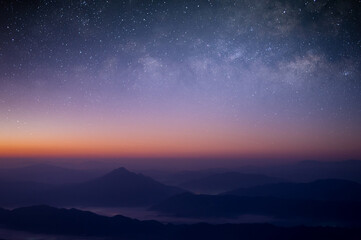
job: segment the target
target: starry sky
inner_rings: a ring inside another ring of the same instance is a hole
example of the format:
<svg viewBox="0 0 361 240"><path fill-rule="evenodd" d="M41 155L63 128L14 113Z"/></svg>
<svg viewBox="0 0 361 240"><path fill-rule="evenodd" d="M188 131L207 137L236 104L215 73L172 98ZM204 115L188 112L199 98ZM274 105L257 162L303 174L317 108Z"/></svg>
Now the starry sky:
<svg viewBox="0 0 361 240"><path fill-rule="evenodd" d="M65 157L228 157L244 159L344 159L361 157L361 1L343 0L258 0L136 0L130 1L56 0L20 1L0 1L0 157L60 156Z"/></svg>

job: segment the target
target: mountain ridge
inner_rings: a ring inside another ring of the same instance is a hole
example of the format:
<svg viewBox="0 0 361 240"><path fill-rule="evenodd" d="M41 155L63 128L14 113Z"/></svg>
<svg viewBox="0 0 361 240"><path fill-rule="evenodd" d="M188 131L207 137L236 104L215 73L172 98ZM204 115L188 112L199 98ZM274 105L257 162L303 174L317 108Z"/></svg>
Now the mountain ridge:
<svg viewBox="0 0 361 240"><path fill-rule="evenodd" d="M346 239L355 240L361 235L361 229L353 228L327 227L307 227L303 226L295 227L279 227L269 224L224 224L214 225L202 223L189 225L181 225L165 224L155 221L141 221L118 215L114 217L108 217L95 214L91 212L74 209L64 209L56 208L45 205L19 208L11 210L0 209L0 223L3 228L25 231L33 233L40 233L51 234L47 237L56 237L55 233L67 236L98 237L129 239L156 239L160 240L173 239L209 239L213 240L217 239L234 240L238 239L253 240L269 239L286 240L290 239L299 240L304 239L317 240L321 239L336 240Z"/></svg>
<svg viewBox="0 0 361 240"><path fill-rule="evenodd" d="M240 188L229 191L222 194L244 196L262 196L283 198L298 199L324 200L331 201L361 201L361 184L352 181L341 179L320 179L315 181L304 183L295 183L291 182L270 184L252 187L250 188Z"/></svg>
<svg viewBox="0 0 361 240"><path fill-rule="evenodd" d="M210 175L199 179L191 180L180 185L179 186L183 188L197 193L214 194L220 193L228 190L232 190L236 188L245 187L249 187L271 183L281 182L285 180L260 174L252 174L236 172L227 172L223 173L219 173Z"/></svg>

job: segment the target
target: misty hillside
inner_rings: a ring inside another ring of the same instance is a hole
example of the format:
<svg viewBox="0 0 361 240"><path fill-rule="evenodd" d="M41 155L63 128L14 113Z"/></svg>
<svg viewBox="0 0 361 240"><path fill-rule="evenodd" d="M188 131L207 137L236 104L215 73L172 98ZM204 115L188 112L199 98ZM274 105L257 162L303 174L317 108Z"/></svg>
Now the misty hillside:
<svg viewBox="0 0 361 240"><path fill-rule="evenodd" d="M316 200L339 201L361 201L361 184L354 182L345 180L335 179L326 179L322 180L319 180L308 183L283 183L271 184L260 186L253 187L249 188L242 188L227 192L225 194L233 195L246 196L262 196L283 198L294 199L311 199Z"/></svg>
<svg viewBox="0 0 361 240"><path fill-rule="evenodd" d="M304 161L293 163L286 163L281 165L261 166L252 166L244 167L237 169L241 172L248 173L264 174L270 176L277 177L294 181L301 181L305 182L312 181L319 179L343 179L357 182L361 184L361 160L346 160L344 161Z"/></svg>
<svg viewBox="0 0 361 240"><path fill-rule="evenodd" d="M56 238L56 234L72 236L81 236L85 238L92 237L111 239L155 239L159 240L178 239L215 239L234 240L238 239L251 240L271 239L284 240L292 239L297 240L305 239L312 240L326 239L330 240L357 239L361 234L360 229L328 227L278 227L268 224L223 224L217 225L205 224L181 225L163 224L156 221L140 221L122 216L107 217L88 212L75 209L60 209L47 206L34 206L10 210L0 209L0 224L8 229L20 230L30 232L51 234L48 238Z"/></svg>
<svg viewBox="0 0 361 240"><path fill-rule="evenodd" d="M168 170L170 171L162 170L152 170L142 171L145 175L149 176L158 181L168 185L179 186L184 183L198 179L207 177L211 175L216 174L223 173L228 171L230 170L226 169L220 168L221 169L215 168L217 169L213 169L191 170L180 170L176 171Z"/></svg>
<svg viewBox="0 0 361 240"><path fill-rule="evenodd" d="M202 194L198 195L190 193L184 193L172 197L150 208L162 214L175 217L212 218L235 218L244 215L256 215L273 217L277 219L282 219L290 221L296 220L314 221L322 224L323 221L344 224L354 224L361 227L361 204L354 202L320 201L296 199L285 199L269 197L250 197L230 195L206 195Z"/></svg>
<svg viewBox="0 0 361 240"><path fill-rule="evenodd" d="M189 181L186 182L180 185L183 188L194 192L199 193L215 194L243 187L251 187L266 184L279 182L283 181L280 179L258 174L245 174L237 172L227 172L225 173L213 174L209 176Z"/></svg>
<svg viewBox="0 0 361 240"><path fill-rule="evenodd" d="M31 203L31 199L32 199L36 196L42 195L45 192L55 187L52 185L43 183L31 182L12 181L8 181L0 180L0 205L5 206L18 206L25 205Z"/></svg>

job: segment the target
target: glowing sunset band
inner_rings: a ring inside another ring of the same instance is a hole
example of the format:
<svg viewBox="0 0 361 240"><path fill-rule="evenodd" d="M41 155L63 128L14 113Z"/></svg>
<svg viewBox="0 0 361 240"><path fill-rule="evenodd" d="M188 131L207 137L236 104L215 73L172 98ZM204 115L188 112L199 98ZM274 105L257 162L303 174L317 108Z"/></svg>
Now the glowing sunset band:
<svg viewBox="0 0 361 240"><path fill-rule="evenodd" d="M221 156L261 158L293 157L300 158L307 157L344 158L361 156L356 139L329 138L324 132L314 132L310 130L299 131L291 131L283 126L283 130L270 127L256 128L217 124L213 122L207 124L191 123L178 124L174 122L140 124L136 122L129 123L121 125L111 124L93 127L77 125L58 125L39 128L28 126L28 130L9 128L0 137L0 156L45 156L64 157L68 156L129 157L163 157L167 156L178 157ZM27 132L31 130L31 135Z"/></svg>

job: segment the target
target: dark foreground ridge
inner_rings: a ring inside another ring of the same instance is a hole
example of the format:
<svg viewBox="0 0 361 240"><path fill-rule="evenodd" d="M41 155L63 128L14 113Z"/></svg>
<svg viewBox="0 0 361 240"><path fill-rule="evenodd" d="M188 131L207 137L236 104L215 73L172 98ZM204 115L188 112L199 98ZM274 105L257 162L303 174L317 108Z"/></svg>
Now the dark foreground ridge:
<svg viewBox="0 0 361 240"><path fill-rule="evenodd" d="M250 239L254 240L261 239L279 240L294 239L318 239L339 240L350 239L348 240L358 239L361 234L361 229L357 228L315 227L289 227L291 228L278 227L268 224L228 224L214 225L202 223L191 225L181 225L163 224L156 221L141 221L121 216L107 217L98 215L90 212L73 209L61 209L43 205L38 206L19 208L12 210L0 209L0 225L5 228L25 231L37 233L90 236L109 237L112 239L217 239Z"/></svg>
<svg viewBox="0 0 361 240"><path fill-rule="evenodd" d="M219 218L240 216L246 214L251 214L269 216L282 219L308 219L314 221L316 220L330 222L337 222L341 224L350 226L354 225L361 226L361 206L359 202L327 201L321 201L297 199L285 199L270 197L255 197L228 195L208 195L202 194L198 195L190 193L184 193L172 197L159 204L155 205L151 209L167 215L178 217L186 217L207 218L214 217Z"/></svg>

